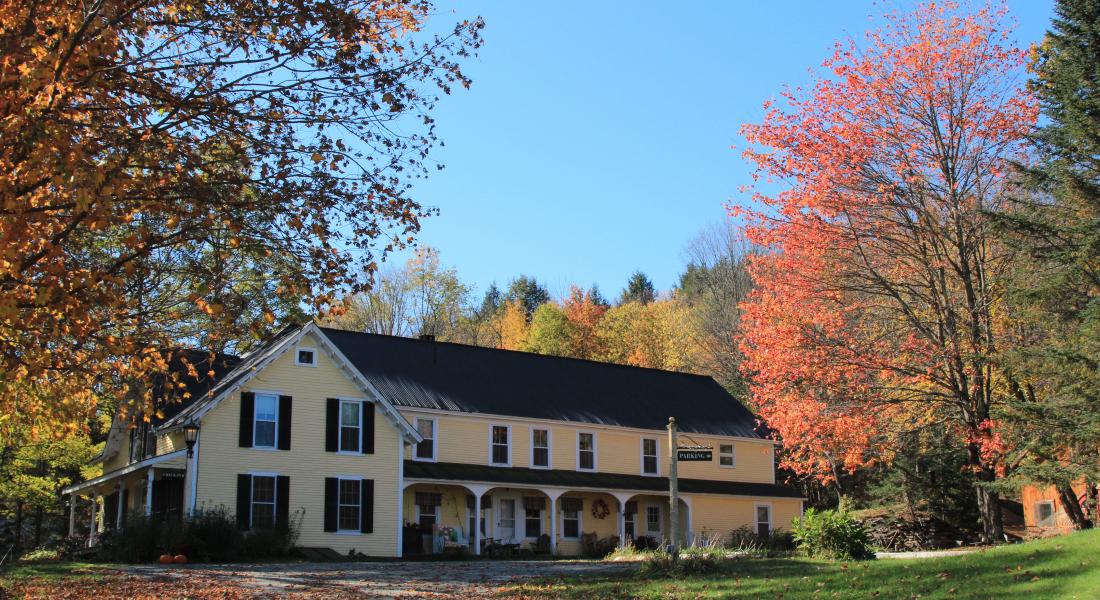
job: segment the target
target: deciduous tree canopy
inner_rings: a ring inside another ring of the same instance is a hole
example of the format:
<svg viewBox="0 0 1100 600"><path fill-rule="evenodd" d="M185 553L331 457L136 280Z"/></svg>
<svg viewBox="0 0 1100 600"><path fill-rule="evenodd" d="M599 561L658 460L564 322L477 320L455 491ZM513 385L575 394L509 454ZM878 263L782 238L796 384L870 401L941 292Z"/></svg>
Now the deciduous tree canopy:
<svg viewBox="0 0 1100 600"><path fill-rule="evenodd" d="M410 241L427 211L408 193L409 180L425 173L423 162L436 137L430 112L438 94L469 84L456 61L478 46L481 21L462 21L441 38L419 34L433 6L421 0L196 1L198 0L7 2L0 13L0 251L0 413L32 422L46 418L76 425L92 403L94 385L108 374L126 380L163 367L163 348L175 344L173 324L194 308L211 318L207 329L228 340L261 335L275 324L279 304L326 306L339 288L358 288L384 254ZM152 303L141 297L152 288L163 301ZM222 265L243 261L227 278Z"/></svg>

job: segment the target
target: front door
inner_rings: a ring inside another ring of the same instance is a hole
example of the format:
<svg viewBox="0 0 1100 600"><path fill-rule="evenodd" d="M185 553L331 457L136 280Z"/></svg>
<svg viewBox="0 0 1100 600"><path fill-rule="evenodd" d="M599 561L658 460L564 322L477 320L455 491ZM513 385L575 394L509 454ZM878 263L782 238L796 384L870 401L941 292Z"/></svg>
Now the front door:
<svg viewBox="0 0 1100 600"><path fill-rule="evenodd" d="M513 542L516 537L516 508L517 502L515 498L501 498L499 504L500 504L498 528L497 532L500 539L507 543Z"/></svg>

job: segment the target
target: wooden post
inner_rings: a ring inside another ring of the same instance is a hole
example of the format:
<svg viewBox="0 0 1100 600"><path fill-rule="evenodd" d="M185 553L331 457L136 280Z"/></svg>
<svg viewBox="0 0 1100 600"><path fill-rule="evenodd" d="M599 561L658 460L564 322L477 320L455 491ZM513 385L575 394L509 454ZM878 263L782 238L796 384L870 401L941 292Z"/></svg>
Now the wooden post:
<svg viewBox="0 0 1100 600"><path fill-rule="evenodd" d="M670 545L669 550L675 559L679 553L679 525L677 463L677 425L674 417L670 417L668 425L669 437L669 467L670 515Z"/></svg>

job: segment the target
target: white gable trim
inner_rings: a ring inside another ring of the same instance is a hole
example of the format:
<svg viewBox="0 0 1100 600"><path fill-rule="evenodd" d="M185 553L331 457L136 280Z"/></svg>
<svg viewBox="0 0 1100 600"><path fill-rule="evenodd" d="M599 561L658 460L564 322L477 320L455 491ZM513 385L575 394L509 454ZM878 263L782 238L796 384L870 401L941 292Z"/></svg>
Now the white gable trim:
<svg viewBox="0 0 1100 600"><path fill-rule="evenodd" d="M321 343L323 349L360 388L364 392L375 401L377 407L381 408L385 415L404 433L407 440L411 443L418 443L424 439L416 429L379 391L351 362L325 334L315 323L311 322L302 330L315 335Z"/></svg>
<svg viewBox="0 0 1100 600"><path fill-rule="evenodd" d="M231 394L239 390L260 372L292 348L308 334L313 334L321 343L322 348L334 361L376 405L393 425L404 434L404 438L410 443L418 443L423 439L415 429L354 366L336 347L312 321L292 335L287 336L272 347L262 351L266 356L254 364L245 366L249 373L221 392L216 397L196 411L189 419L199 420ZM170 431L181 427L183 423L175 423L162 431Z"/></svg>

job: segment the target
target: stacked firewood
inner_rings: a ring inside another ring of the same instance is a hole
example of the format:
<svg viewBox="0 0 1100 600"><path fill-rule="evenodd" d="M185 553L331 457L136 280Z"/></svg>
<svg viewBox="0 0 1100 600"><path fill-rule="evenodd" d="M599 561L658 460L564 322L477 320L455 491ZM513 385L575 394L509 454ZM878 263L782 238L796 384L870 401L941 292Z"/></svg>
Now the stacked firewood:
<svg viewBox="0 0 1100 600"><path fill-rule="evenodd" d="M888 551L913 551L955 548L972 542L972 536L943 521L927 515L910 515L884 514L864 517L861 521L873 545Z"/></svg>

